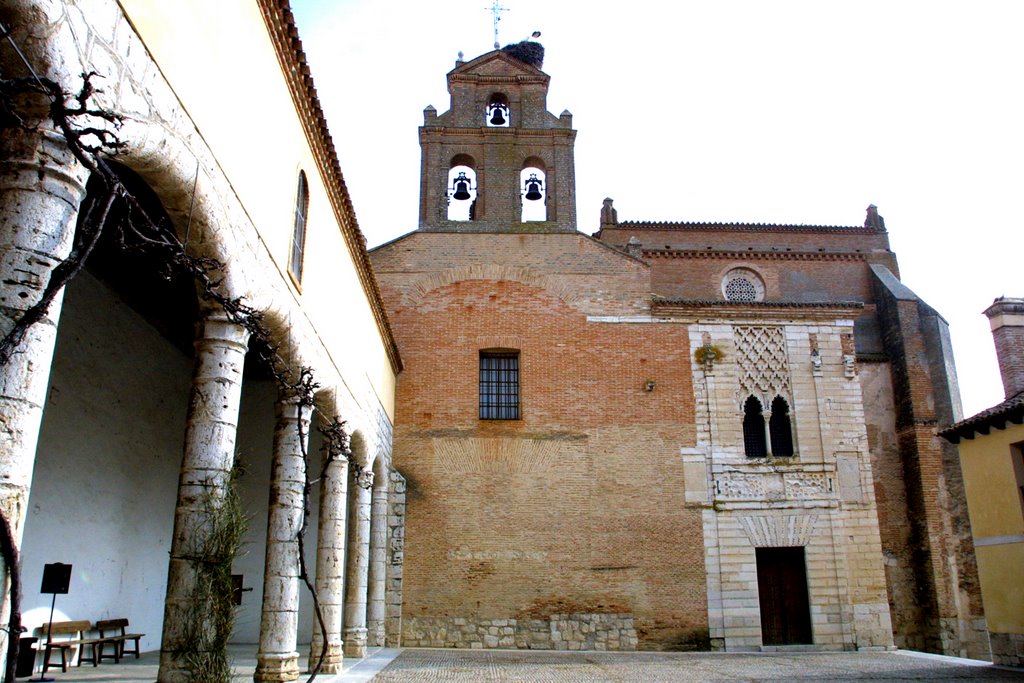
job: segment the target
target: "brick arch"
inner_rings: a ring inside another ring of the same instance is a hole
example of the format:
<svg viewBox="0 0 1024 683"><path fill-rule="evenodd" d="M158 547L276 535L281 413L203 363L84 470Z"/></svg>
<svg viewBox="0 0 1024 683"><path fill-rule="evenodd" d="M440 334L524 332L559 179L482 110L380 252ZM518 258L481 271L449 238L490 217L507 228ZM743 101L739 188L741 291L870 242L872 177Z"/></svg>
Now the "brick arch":
<svg viewBox="0 0 1024 683"><path fill-rule="evenodd" d="M573 308L580 308L581 297L578 291L559 279L523 266L518 266L487 263L489 264L476 264L454 268L423 276L413 281L406 291L405 302L410 305L416 305L429 293L442 287L462 281L477 280L510 281L541 288Z"/></svg>

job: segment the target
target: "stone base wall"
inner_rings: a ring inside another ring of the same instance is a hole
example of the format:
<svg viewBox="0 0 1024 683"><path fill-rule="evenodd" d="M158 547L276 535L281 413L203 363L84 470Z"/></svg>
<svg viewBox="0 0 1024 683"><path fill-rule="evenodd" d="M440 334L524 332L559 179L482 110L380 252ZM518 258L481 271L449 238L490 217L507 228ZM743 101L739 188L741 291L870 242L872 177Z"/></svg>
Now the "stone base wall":
<svg viewBox="0 0 1024 683"><path fill-rule="evenodd" d="M606 614L574 613L570 614L555 614L546 619L488 619L409 617L404 618L402 644L407 647L447 647L481 649L503 648L561 650L636 650L638 641L633 616L629 614Z"/></svg>
<svg viewBox="0 0 1024 683"><path fill-rule="evenodd" d="M948 655L981 660L991 660L993 655L990 649L990 640L985 618L963 619L952 617L938 619L938 633L941 652Z"/></svg>
<svg viewBox="0 0 1024 683"><path fill-rule="evenodd" d="M989 633L993 664L998 665L1020 667L1024 667L1024 634L1010 633Z"/></svg>
<svg viewBox="0 0 1024 683"><path fill-rule="evenodd" d="M390 491L388 517L385 603L385 647L401 647L403 585L403 573L405 528L406 480L399 472L392 470L389 474L389 483Z"/></svg>

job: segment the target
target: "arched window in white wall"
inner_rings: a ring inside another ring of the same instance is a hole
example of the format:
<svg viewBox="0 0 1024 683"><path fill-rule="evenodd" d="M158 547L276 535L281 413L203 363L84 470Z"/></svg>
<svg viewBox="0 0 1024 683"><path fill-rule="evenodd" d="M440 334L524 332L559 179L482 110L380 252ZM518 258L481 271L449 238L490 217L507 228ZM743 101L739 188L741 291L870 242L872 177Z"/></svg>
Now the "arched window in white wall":
<svg viewBox="0 0 1024 683"><path fill-rule="evenodd" d="M447 219L451 221L472 221L475 217L475 205L477 197L477 176L475 171L471 166L464 163L457 163L449 170L447 187L448 207Z"/></svg>
<svg viewBox="0 0 1024 683"><path fill-rule="evenodd" d="M522 222L547 221L547 201L548 191L545 171L537 164L525 166L520 174L520 192L522 200Z"/></svg>
<svg viewBox="0 0 1024 683"><path fill-rule="evenodd" d="M295 216L289 264L289 271L296 284L300 284L302 276L304 255L304 247L306 235L306 223L309 198L308 185L305 173L300 171L298 183L295 211Z"/></svg>
<svg viewBox="0 0 1024 683"><path fill-rule="evenodd" d="M485 112L485 125L489 127L510 127L511 111L507 97L501 93L493 93L489 99Z"/></svg>

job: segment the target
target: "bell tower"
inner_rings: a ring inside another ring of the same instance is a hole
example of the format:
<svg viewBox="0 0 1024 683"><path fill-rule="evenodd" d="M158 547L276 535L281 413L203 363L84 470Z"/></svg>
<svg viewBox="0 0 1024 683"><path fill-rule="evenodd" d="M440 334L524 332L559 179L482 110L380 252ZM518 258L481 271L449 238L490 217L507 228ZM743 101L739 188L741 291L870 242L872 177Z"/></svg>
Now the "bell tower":
<svg viewBox="0 0 1024 683"><path fill-rule="evenodd" d="M446 77L451 98L449 110L439 115L431 105L424 110L424 124L419 130L422 157L421 166L420 230L441 232L574 232L576 228L574 145L576 131L572 129L572 116L567 110L557 117L546 110L546 99L550 77L540 70L544 50L538 43L524 42L490 52L465 63L460 59Z"/></svg>

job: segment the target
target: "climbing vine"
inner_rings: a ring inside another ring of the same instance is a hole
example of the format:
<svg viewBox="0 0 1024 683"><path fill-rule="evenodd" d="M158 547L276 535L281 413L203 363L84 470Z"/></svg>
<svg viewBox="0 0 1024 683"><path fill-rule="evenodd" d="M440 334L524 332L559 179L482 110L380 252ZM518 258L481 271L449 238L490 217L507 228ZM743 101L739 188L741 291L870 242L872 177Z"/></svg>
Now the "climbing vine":
<svg viewBox="0 0 1024 683"><path fill-rule="evenodd" d="M79 93L69 94L53 81L34 75L27 78L0 79L0 127L36 130L28 103L46 98L48 119L63 137L71 154L89 173L100 189L101 200L89 203L78 225L70 254L53 268L38 300L23 313L0 340L0 367L8 364L32 325L44 320L56 296L81 271L104 231L114 229L118 245L126 252L142 250L158 253L168 276L185 273L197 282L200 297L222 309L229 320L245 328L250 336L250 348L272 375L282 397L291 396L313 417L317 384L310 367L292 368L282 357L262 314L240 297L229 297L221 288L224 264L212 258L189 253L167 218L151 216L107 161L122 152L126 144L118 137L123 118L94 105L96 73L85 73ZM230 681L230 666L225 654L233 617L233 607L227 607L233 588L230 579L231 564L238 551L246 524L231 484L219 505L210 505L211 534L200 552L200 579L192 599L197 627L190 640L196 647L184 658L196 681ZM21 623L21 566L9 519L0 509L0 551L9 576L8 598L11 610L7 630L10 636L3 681L13 681ZM306 473L303 491L303 519L297 535L301 579L310 592L325 644L308 680L315 680L326 654L327 631L317 593L305 565L305 537L312 488L319 479L311 479L306 428L300 418L297 429ZM362 469L352 458L350 437L343 423L336 420L322 427L328 455L319 474L323 477L332 461L345 457L357 475ZM127 208L115 221L112 206L119 201Z"/></svg>

